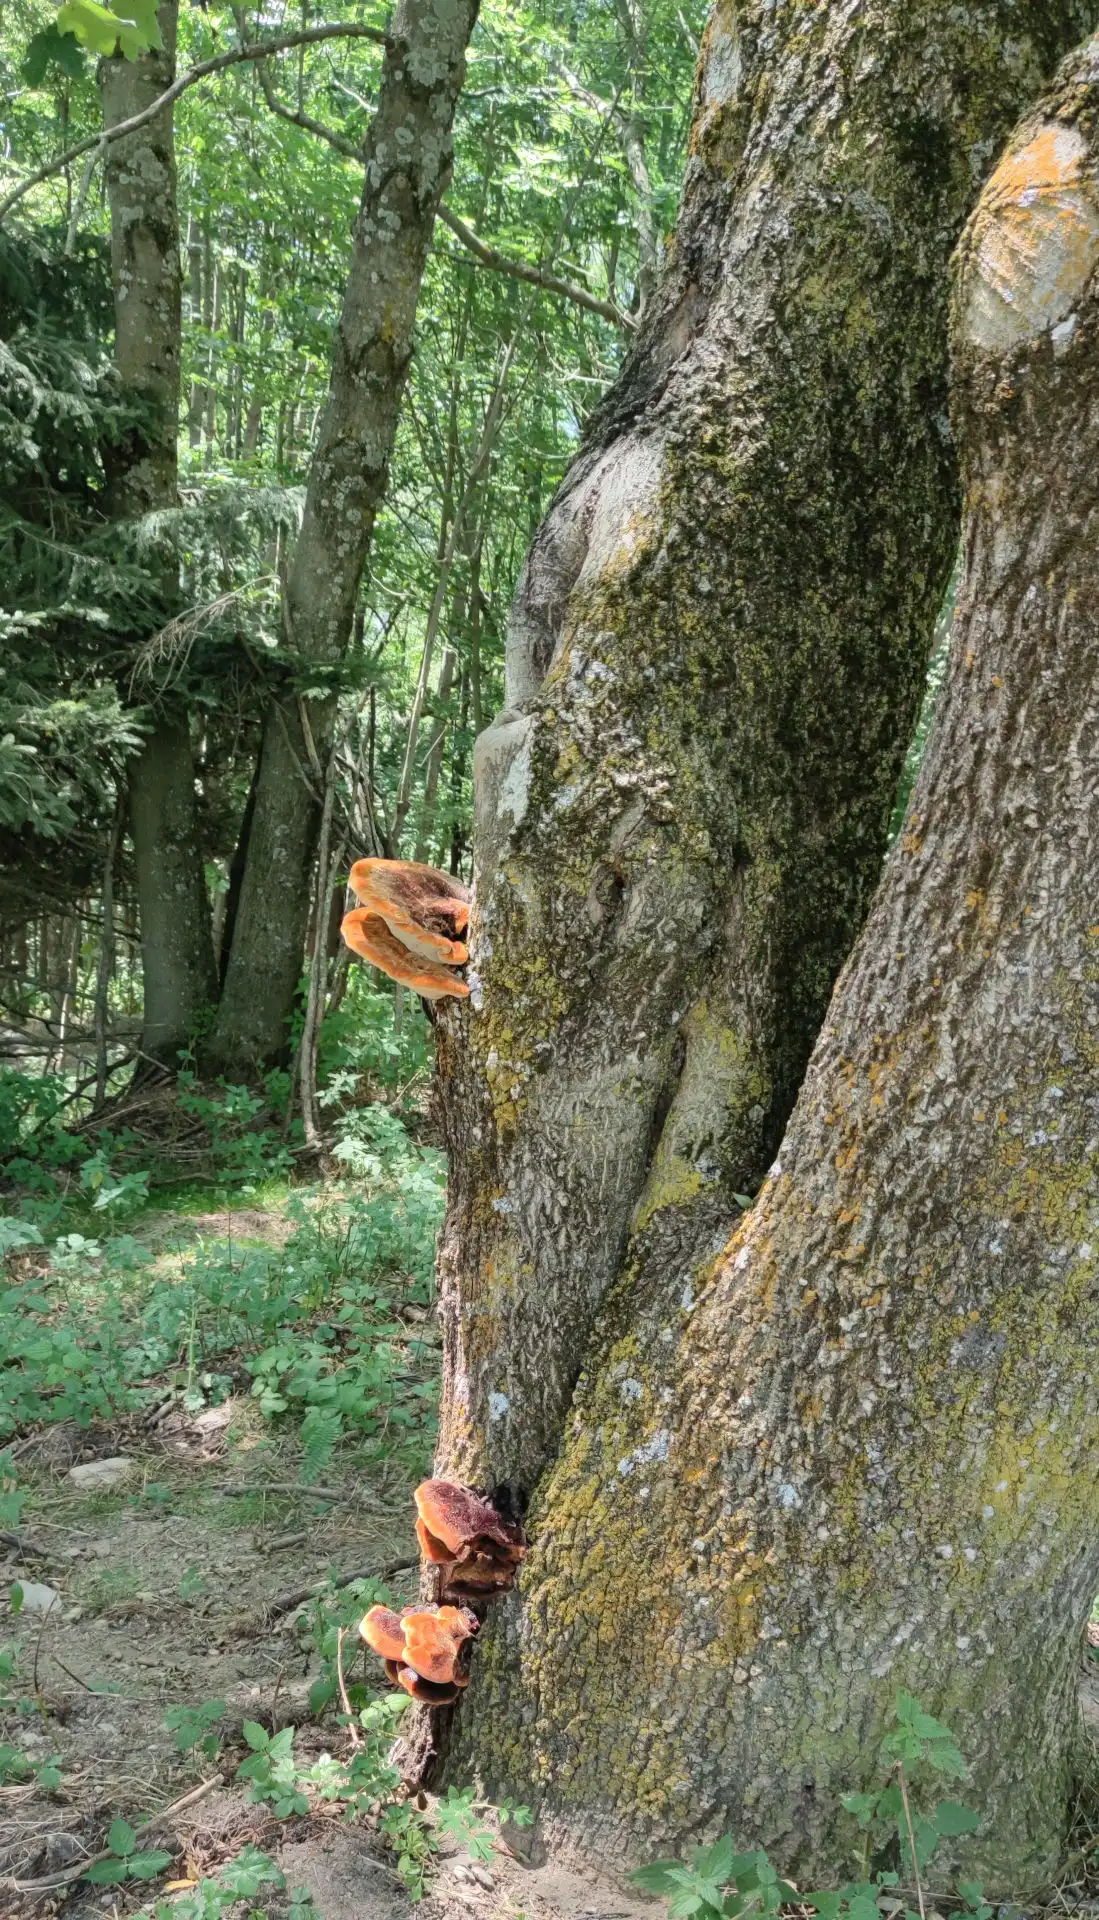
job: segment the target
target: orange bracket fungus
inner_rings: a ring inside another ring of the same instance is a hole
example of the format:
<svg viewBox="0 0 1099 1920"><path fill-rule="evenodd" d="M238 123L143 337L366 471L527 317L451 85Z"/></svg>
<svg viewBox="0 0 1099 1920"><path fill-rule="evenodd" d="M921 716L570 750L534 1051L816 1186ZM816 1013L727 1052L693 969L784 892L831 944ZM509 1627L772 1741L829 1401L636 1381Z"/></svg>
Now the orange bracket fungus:
<svg viewBox="0 0 1099 1920"><path fill-rule="evenodd" d="M487 1603L494 1595L510 1588L526 1549L522 1525L512 1515L503 1488L498 1499L489 1499L469 1488L443 1479L430 1479L416 1488L417 1534L428 1565L437 1570L438 1603L407 1607L399 1614L379 1604L370 1609L359 1624L360 1637L384 1660L388 1677L417 1700L435 1708L453 1705L469 1681L471 1648Z"/></svg>
<svg viewBox="0 0 1099 1920"><path fill-rule="evenodd" d="M448 996L467 998L470 989L454 970L467 964L469 948L459 936L465 933L469 918L469 890L447 873L420 863L367 858L352 865L348 884L362 905L345 916L341 929L346 945L386 973L431 1001Z"/></svg>
<svg viewBox="0 0 1099 1920"><path fill-rule="evenodd" d="M466 1487L441 1479L430 1479L416 1488L414 1498L418 1512L417 1535L426 1559L440 1568L442 1597L486 1599L511 1587L526 1549L520 1523L505 1516L496 1504Z"/></svg>
<svg viewBox="0 0 1099 1920"><path fill-rule="evenodd" d="M380 1605L371 1608L360 1623L360 1636L385 1662L388 1677L415 1698L435 1706L452 1704L469 1681L469 1651L480 1622L470 1610L452 1606L425 1606L404 1608L400 1615Z"/></svg>
<svg viewBox="0 0 1099 1920"><path fill-rule="evenodd" d="M451 968L417 956L396 937L382 917L365 908L359 908L348 913L342 921L341 932L345 943L358 955L425 998L434 1001L449 995L461 998L468 996L469 987Z"/></svg>

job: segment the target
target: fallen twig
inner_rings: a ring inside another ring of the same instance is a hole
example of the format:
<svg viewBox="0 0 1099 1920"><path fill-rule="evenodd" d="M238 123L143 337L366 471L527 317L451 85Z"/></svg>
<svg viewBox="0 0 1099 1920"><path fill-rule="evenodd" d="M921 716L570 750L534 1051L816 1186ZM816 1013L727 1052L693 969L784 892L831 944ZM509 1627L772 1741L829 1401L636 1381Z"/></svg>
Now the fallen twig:
<svg viewBox="0 0 1099 1920"><path fill-rule="evenodd" d="M361 1750L363 1741L354 1722L354 1718L345 1683L342 1660L342 1649L346 1628L340 1627L337 1632L337 1642L336 1661L338 1686L342 1707L349 1721L348 1729L353 1750Z"/></svg>
<svg viewBox="0 0 1099 1920"><path fill-rule="evenodd" d="M107 1847L44 1879L29 1881L10 1880L8 1884L20 1893L44 1891L71 1883L83 1876L92 1865L112 1857L112 1849ZM222 1774L216 1774L168 1806L136 1823L135 1832L154 1830L199 1801L224 1782Z"/></svg>
<svg viewBox="0 0 1099 1920"><path fill-rule="evenodd" d="M320 1596L332 1589L341 1589L359 1580L386 1580L411 1569L413 1563L403 1560L381 1568L361 1568L332 1582L326 1580L293 1590L278 1596L265 1607L264 1613L267 1618L277 1617L291 1610L303 1602Z"/></svg>

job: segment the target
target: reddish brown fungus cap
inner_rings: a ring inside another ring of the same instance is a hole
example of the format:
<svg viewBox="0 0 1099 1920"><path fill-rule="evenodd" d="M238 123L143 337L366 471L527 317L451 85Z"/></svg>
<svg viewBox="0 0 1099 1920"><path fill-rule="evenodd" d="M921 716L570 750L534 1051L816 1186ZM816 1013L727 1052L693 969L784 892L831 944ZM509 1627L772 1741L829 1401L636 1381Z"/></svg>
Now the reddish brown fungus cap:
<svg viewBox="0 0 1099 1920"><path fill-rule="evenodd" d="M492 1503L468 1487L443 1479L428 1479L415 1488L414 1498L418 1513L429 1533L449 1550L452 1558L463 1552L475 1541L484 1540L521 1554L523 1550L522 1530L516 1522L506 1520Z"/></svg>
<svg viewBox="0 0 1099 1920"><path fill-rule="evenodd" d="M356 862L350 870L349 884L364 907L386 920L393 934L413 953L424 959L450 965L463 965L468 958L468 950L457 937L465 931L469 917L469 891L459 881L438 869L420 863L369 859Z"/></svg>
<svg viewBox="0 0 1099 1920"><path fill-rule="evenodd" d="M516 1522L505 1519L493 1505L471 1489L449 1481L436 1479L421 1483L414 1495L419 1514L416 1532L427 1560L442 1567L442 1597L455 1600L476 1599L510 1588L526 1549L522 1529Z"/></svg>
<svg viewBox="0 0 1099 1920"><path fill-rule="evenodd" d="M387 1660L403 1661L405 1657L405 1638L401 1618L392 1610L380 1605L374 1605L360 1621L359 1635L373 1651Z"/></svg>
<svg viewBox="0 0 1099 1920"><path fill-rule="evenodd" d="M384 918L365 907L348 912L341 924L342 937L351 950L402 984L431 1001L450 996L462 998L469 995L469 987L449 967L433 960L417 956L397 938Z"/></svg>
<svg viewBox="0 0 1099 1920"><path fill-rule="evenodd" d="M458 1699L459 1687L453 1684L440 1684L425 1679L407 1665L399 1669L397 1676L398 1684L414 1698L432 1706L442 1706L452 1704Z"/></svg>
<svg viewBox="0 0 1099 1920"><path fill-rule="evenodd" d="M437 1607L412 1608L405 1611L402 1618L407 1664L426 1681L463 1687L469 1682L469 1646L480 1625L475 1616L466 1608L445 1605Z"/></svg>

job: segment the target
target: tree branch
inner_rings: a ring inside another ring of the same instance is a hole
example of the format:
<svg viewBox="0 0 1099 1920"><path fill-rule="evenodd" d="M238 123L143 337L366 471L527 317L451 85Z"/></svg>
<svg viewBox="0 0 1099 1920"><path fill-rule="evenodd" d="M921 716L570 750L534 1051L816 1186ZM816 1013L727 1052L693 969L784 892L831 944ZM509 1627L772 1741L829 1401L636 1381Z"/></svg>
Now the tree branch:
<svg viewBox="0 0 1099 1920"><path fill-rule="evenodd" d="M599 298L583 288L539 267L503 254L483 243L463 220L444 205L440 205L437 216L482 265L562 296L575 304L608 320L621 329L632 331L637 323L610 301Z"/></svg>
<svg viewBox="0 0 1099 1920"><path fill-rule="evenodd" d="M278 99L265 63L261 61L257 63L256 73L268 108L275 115L321 139L342 155L361 163L363 159L362 148L327 126L300 111L286 107Z"/></svg>
<svg viewBox="0 0 1099 1920"><path fill-rule="evenodd" d="M594 312L624 330L633 330L636 322L612 302L595 296L582 287L538 267L499 252L480 241L471 228L445 205L441 203L437 216L481 265L562 296L586 310ZM362 161L362 149L333 129L298 110L287 107L277 99L269 76L262 63L257 66L257 73L268 108L277 116L315 135L344 156Z"/></svg>
<svg viewBox="0 0 1099 1920"><path fill-rule="evenodd" d="M35 186L60 171L74 160L96 148L103 150L113 141L137 131L170 105L194 84L243 61L262 60L283 51L340 38L365 39L383 46L390 45L390 37L380 29L356 23L339 23L319 26L273 37L262 42L246 44L197 64L178 77L161 95L140 112L102 132L85 137L22 181L0 203L0 221Z"/></svg>

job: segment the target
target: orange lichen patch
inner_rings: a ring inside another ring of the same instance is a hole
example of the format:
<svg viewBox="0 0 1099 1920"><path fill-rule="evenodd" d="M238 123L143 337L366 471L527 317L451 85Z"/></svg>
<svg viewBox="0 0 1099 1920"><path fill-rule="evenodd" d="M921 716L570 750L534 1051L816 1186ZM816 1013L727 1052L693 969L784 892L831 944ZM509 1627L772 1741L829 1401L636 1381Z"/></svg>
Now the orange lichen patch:
<svg viewBox="0 0 1099 1920"><path fill-rule="evenodd" d="M1077 128L1051 122L1041 128L1024 146L1004 157L987 185L972 224L966 305L967 331L978 346L1002 350L1035 335L1068 315L1085 286L1099 256L1099 204L1083 170L1088 144Z"/></svg>
<svg viewBox="0 0 1099 1920"><path fill-rule="evenodd" d="M349 873L349 885L366 908L382 917L399 940L418 957L451 965L463 965L469 957L467 947L457 938L468 926L470 894L463 884L442 871L420 863L369 859L356 862Z"/></svg>
<svg viewBox="0 0 1099 1920"><path fill-rule="evenodd" d="M468 985L446 966L415 955L396 937L383 917L364 907L347 913L341 924L341 934L346 944L362 958L428 1000L434 1001L447 996L468 997Z"/></svg>
<svg viewBox="0 0 1099 1920"><path fill-rule="evenodd" d="M360 1621L359 1635L375 1653L388 1660L403 1661L405 1657L405 1637L401 1618L392 1610L380 1605L374 1605Z"/></svg>
<svg viewBox="0 0 1099 1920"><path fill-rule="evenodd" d="M404 1632L406 1664L425 1680L438 1684L454 1685L460 1688L468 1684L470 1645L479 1625L476 1617L466 1608L445 1605L440 1607L411 1608L404 1612L401 1623Z"/></svg>
<svg viewBox="0 0 1099 1920"><path fill-rule="evenodd" d="M452 1704L458 1699L459 1687L454 1684L440 1684L425 1679L409 1667L403 1666L397 1673L397 1683L415 1699L436 1707Z"/></svg>
<svg viewBox="0 0 1099 1920"><path fill-rule="evenodd" d="M436 1478L420 1484L414 1496L419 1514L416 1531L427 1560L444 1568L443 1591L454 1598L485 1596L510 1588L525 1551L522 1529L517 1522L505 1518L491 1502L467 1487Z"/></svg>

